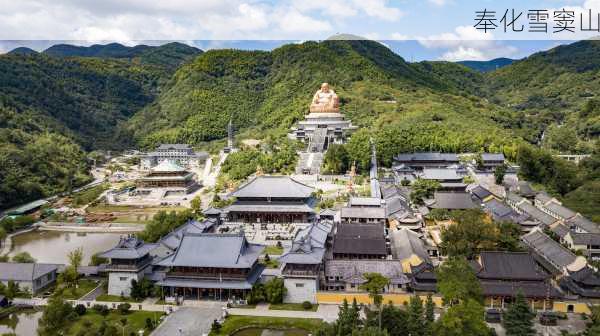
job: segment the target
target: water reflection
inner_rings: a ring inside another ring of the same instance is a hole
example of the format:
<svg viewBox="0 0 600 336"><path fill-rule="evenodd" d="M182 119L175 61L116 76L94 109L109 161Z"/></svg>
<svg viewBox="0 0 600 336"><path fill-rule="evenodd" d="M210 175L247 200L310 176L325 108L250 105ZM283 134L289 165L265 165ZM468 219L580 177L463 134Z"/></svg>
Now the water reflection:
<svg viewBox="0 0 600 336"><path fill-rule="evenodd" d="M79 233L48 231L34 231L19 235L13 238L13 249L10 254L11 256L24 251L28 253L39 262L48 263L57 263L64 264L68 263L67 253L82 246L83 252L83 265L87 265L92 255L98 252L112 248L118 241L122 234L110 233Z"/></svg>
<svg viewBox="0 0 600 336"><path fill-rule="evenodd" d="M26 336L33 335L37 335L38 320L42 316L42 312L33 310L26 310L11 314L7 317L0 319L0 334L13 334Z"/></svg>

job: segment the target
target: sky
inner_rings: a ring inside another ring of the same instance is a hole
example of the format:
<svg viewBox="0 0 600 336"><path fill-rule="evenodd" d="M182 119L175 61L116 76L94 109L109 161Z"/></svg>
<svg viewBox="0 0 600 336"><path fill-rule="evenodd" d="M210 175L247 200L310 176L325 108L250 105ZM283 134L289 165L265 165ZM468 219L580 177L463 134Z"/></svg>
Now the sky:
<svg viewBox="0 0 600 336"><path fill-rule="evenodd" d="M96 43L118 42L126 45L145 44L156 45L171 41L180 41L203 49L230 48L270 50L286 43L297 43L308 40L322 40L336 34L352 34L379 41L410 61L433 60L488 60L498 57L521 58L538 51L549 49L557 45L600 35L600 0L502 0L319 0L167 0L0 0L0 54L19 46L27 46L40 51L54 44L64 42L80 45L90 45ZM529 14L534 10L546 10L548 32L531 32L535 18ZM513 9L518 20L504 31L502 18L507 10L509 20ZM493 22L495 29L486 31L482 29L485 22ZM477 20L477 15L485 9L487 13L484 20ZM590 17L592 31L581 31L581 25L588 26ZM512 28L522 27L524 31L514 32Z"/></svg>

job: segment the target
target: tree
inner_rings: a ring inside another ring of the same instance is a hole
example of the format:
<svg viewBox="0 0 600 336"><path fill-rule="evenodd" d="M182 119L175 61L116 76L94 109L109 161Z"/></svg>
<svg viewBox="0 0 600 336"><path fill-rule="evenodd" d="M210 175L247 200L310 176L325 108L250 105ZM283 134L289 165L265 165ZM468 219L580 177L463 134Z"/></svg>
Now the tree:
<svg viewBox="0 0 600 336"><path fill-rule="evenodd" d="M408 335L409 331L408 326L408 313L404 310L397 307L391 304L386 304L383 308L381 313L382 329L386 331L391 336L403 336ZM369 323L370 325L374 326L378 325L375 323Z"/></svg>
<svg viewBox="0 0 600 336"><path fill-rule="evenodd" d="M443 252L451 257L458 256L462 256L471 259L482 250L491 250L495 249L496 230L495 226L485 215L481 210L474 210L454 211L449 215L455 224L442 229L442 242L440 246Z"/></svg>
<svg viewBox="0 0 600 336"><path fill-rule="evenodd" d="M418 179L413 182L412 186L412 190L410 196L411 202L420 205L424 204L424 200L433 197L435 191L439 189L441 185L438 181L432 180Z"/></svg>
<svg viewBox="0 0 600 336"><path fill-rule="evenodd" d="M369 296L373 301L379 312L379 328L381 331L381 312L382 296L381 294L390 281L388 278L378 273L364 273L363 276L367 281L361 285L360 284L360 289L364 290L368 292Z"/></svg>
<svg viewBox="0 0 600 336"><path fill-rule="evenodd" d="M433 331L435 319L435 305L432 298L431 294L430 293L427 297L425 305L425 328L424 335L429 336L433 336L434 334L434 329Z"/></svg>
<svg viewBox="0 0 600 336"><path fill-rule="evenodd" d="M48 304L45 308L38 324L38 334L41 336L47 336L62 335L61 331L67 323L67 322L77 318L77 313L74 312L72 306L68 303L59 295L54 295L49 299Z"/></svg>
<svg viewBox="0 0 600 336"><path fill-rule="evenodd" d="M323 160L324 166L324 172L335 174L344 174L349 168L350 162L348 153L346 149L345 145L337 144L331 144L328 148Z"/></svg>
<svg viewBox="0 0 600 336"><path fill-rule="evenodd" d="M423 305L422 301L418 295L411 296L407 310L408 314L407 326L411 336L423 336L425 331L426 324L424 318Z"/></svg>
<svg viewBox="0 0 600 336"><path fill-rule="evenodd" d="M247 294L246 299L249 305L250 304L256 304L265 301L266 297L265 292L264 285L260 283L255 283L252 287L251 291Z"/></svg>
<svg viewBox="0 0 600 336"><path fill-rule="evenodd" d="M480 303L472 299L467 299L449 308L434 325L434 331L436 336L490 336L491 332L484 320L484 308Z"/></svg>
<svg viewBox="0 0 600 336"><path fill-rule="evenodd" d="M91 256L89 265L92 266L99 266L99 265L108 263L108 259L99 256L99 253L96 253Z"/></svg>
<svg viewBox="0 0 600 336"><path fill-rule="evenodd" d="M11 280L9 280L7 284L6 288L4 291L6 297L10 300L14 299L19 292L19 284Z"/></svg>
<svg viewBox="0 0 600 336"><path fill-rule="evenodd" d="M76 288L77 283L79 276L78 272L77 271L74 266L68 265L65 269L62 274L60 274L59 278L59 282L64 283L66 287L70 287L74 289Z"/></svg>
<svg viewBox="0 0 600 336"><path fill-rule="evenodd" d="M437 287L443 298L446 303L452 304L469 299L474 300L478 302L482 300L481 288L478 280L473 270L464 258L456 257L449 259L438 267L436 271L437 283Z"/></svg>
<svg viewBox="0 0 600 336"><path fill-rule="evenodd" d="M344 299L338 313L338 318L334 327L335 331L335 335L350 335L354 329L355 331L359 326L359 309L355 298L353 301L352 306L349 306L348 301Z"/></svg>
<svg viewBox="0 0 600 336"><path fill-rule="evenodd" d="M287 290L284 284L284 279L276 277L268 281L265 285L265 293L266 301L272 304L278 304L282 303L285 296L287 292Z"/></svg>
<svg viewBox="0 0 600 336"><path fill-rule="evenodd" d="M135 300L142 300L148 297L153 295L154 286L150 280L146 278L144 278L139 281L137 281L134 279L131 280L131 289L130 296Z"/></svg>
<svg viewBox="0 0 600 336"><path fill-rule="evenodd" d="M128 314L131 308L131 304L127 303L122 303L118 305L117 308L122 315Z"/></svg>
<svg viewBox="0 0 600 336"><path fill-rule="evenodd" d="M504 315L503 325L506 331L507 336L530 336L537 335L533 327L533 321L535 314L531 310L527 301L521 292L518 292L514 302L509 306Z"/></svg>
<svg viewBox="0 0 600 336"><path fill-rule="evenodd" d="M195 197L190 201L190 205L192 212L196 215L201 215L202 213L202 203L201 196L199 195Z"/></svg>
<svg viewBox="0 0 600 336"><path fill-rule="evenodd" d="M78 271L78 269L81 265L83 258L83 249L84 248L80 247L76 249L70 252L69 251L68 257L70 266L71 266L76 270L74 271Z"/></svg>
<svg viewBox="0 0 600 336"><path fill-rule="evenodd" d="M504 180L505 175L507 170L507 168L505 164L503 164L498 166L497 166L494 171L495 183L498 185L502 185Z"/></svg>
<svg viewBox="0 0 600 336"><path fill-rule="evenodd" d="M353 134L346 145L347 150L349 158L349 162L356 162L357 168L360 171L368 171L370 167L371 157L371 144L370 139L371 137L368 130L365 128L361 128Z"/></svg>
<svg viewBox="0 0 600 336"><path fill-rule="evenodd" d="M498 250L511 251L521 251L520 243L521 229L519 225L515 223L508 221L497 223L498 232L496 242L496 246Z"/></svg>
<svg viewBox="0 0 600 336"><path fill-rule="evenodd" d="M28 252L24 251L17 254L12 257L12 261L16 263L35 263L36 261Z"/></svg>

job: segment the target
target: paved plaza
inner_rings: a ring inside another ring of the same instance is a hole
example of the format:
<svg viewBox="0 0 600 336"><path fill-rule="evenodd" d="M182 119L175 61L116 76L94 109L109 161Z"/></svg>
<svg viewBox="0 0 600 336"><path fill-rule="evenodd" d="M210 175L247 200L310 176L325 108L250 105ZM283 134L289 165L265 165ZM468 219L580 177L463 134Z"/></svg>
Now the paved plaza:
<svg viewBox="0 0 600 336"><path fill-rule="evenodd" d="M181 307L165 318L164 322L150 335L155 336L198 336L208 334L214 319L219 319L222 315L222 305L219 303L211 304L205 303L200 306L190 307Z"/></svg>

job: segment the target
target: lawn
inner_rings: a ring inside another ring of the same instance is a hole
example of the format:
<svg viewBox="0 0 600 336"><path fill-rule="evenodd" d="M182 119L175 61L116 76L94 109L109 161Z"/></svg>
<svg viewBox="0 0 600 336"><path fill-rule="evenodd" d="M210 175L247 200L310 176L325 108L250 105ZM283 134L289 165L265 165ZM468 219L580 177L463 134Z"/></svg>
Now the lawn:
<svg viewBox="0 0 600 336"><path fill-rule="evenodd" d="M271 304L269 307L270 310L282 310L303 311L309 311L316 312L318 308L318 304L312 304L311 308L309 309L304 309L301 303L283 303L281 304Z"/></svg>
<svg viewBox="0 0 600 336"><path fill-rule="evenodd" d="M273 255L281 255L283 252L283 247L279 247L275 245L268 245L263 252L264 254Z"/></svg>
<svg viewBox="0 0 600 336"><path fill-rule="evenodd" d="M98 286L99 284L98 282L91 280L87 280L79 280L77 289L69 288L65 288L63 291L63 295L64 299L69 300L76 300L80 298Z"/></svg>
<svg viewBox="0 0 600 336"><path fill-rule="evenodd" d="M149 318L152 320L157 320L164 314L161 312L137 311L132 311L127 314L123 315L116 311L111 311L105 318L91 309L88 309L86 314L77 319L74 323L70 324L65 335L76 335L84 333L92 328L97 329L101 324L103 320L108 324L116 326L119 334L129 335L133 333L138 336L138 331L145 328L146 324L146 319ZM127 318L127 322L124 331L120 319ZM144 335L150 335L149 331L146 329Z"/></svg>
<svg viewBox="0 0 600 336"><path fill-rule="evenodd" d="M141 302L140 300L136 300L130 297L124 297L115 295L103 294L96 297L95 301L114 302L123 302L136 303Z"/></svg>
<svg viewBox="0 0 600 336"><path fill-rule="evenodd" d="M286 318L280 317L268 317L248 316L230 315L225 320L219 333L210 332L209 336L224 335L229 335L241 328L251 327L260 328L270 328L281 329L290 328L303 329L309 331L314 334L317 329L324 323L319 319Z"/></svg>

